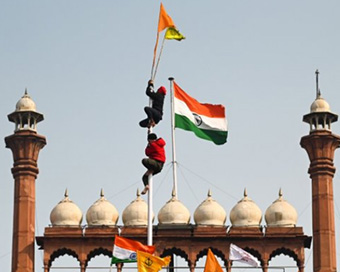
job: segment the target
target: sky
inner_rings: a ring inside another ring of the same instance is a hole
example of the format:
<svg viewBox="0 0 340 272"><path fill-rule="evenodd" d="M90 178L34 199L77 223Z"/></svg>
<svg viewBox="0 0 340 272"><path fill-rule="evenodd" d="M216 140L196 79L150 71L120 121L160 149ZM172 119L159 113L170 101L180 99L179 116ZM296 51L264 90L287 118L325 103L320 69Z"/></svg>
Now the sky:
<svg viewBox="0 0 340 272"><path fill-rule="evenodd" d="M328 101L334 113L340 113L340 68L339 1L294 0L280 1L258 0L227 1L223 0L198 1L163 0L164 7L186 39L182 41L166 41L154 85L163 85L169 90L169 77L174 77L178 85L190 95L202 103L223 104L226 108L229 134L227 144L220 146L200 139L189 132L177 129L175 133L178 168L178 198L190 211L192 224L195 209L207 196L207 192L211 188L213 198L226 210L228 226L230 211L242 197L245 189L264 214L269 205L278 198L278 191L282 189L284 199L294 206L298 214L297 226L302 226L306 235L312 235L311 200L311 182L307 173L309 162L307 154L299 145L301 137L309 133L309 125L302 122L303 115L308 113L316 95L315 70L320 69L319 84L322 96ZM146 145L146 130L139 127L138 122L146 117L143 109L149 102L144 90L150 77L160 1L106 1L74 0L44 1L0 0L0 131L2 139L14 132L14 125L8 121L7 115L15 110L15 105L26 89L46 119L38 125L38 133L47 137L47 146L40 152L38 164L40 172L36 184L36 235L41 236L50 223L50 212L64 196L64 190L68 189L70 199L78 205L84 216L82 225L86 224L86 211L100 196L100 189L104 190L105 197L116 207L120 215L118 224L122 225L121 215L126 206L136 198L136 190L143 188L141 177L145 170L141 163ZM13 161L11 152L3 143L0 155L1 190L0 267L2 271L10 271L13 215L13 178L10 171ZM153 131L166 140L167 161L162 172L154 178L154 211L155 215L171 197L172 182L171 151L170 99L167 95L164 107L164 118ZM340 201L339 173L334 176L335 215L338 267L340 263ZM269 265L294 265L290 258L277 257ZM306 248L306 272L312 271L312 251ZM42 251L36 250L36 271L42 271ZM99 257L92 264L107 266L108 259ZM340 134L340 124L332 124L332 132ZM340 169L340 157L335 153L335 168ZM61 267L66 263L59 259L55 263Z"/></svg>

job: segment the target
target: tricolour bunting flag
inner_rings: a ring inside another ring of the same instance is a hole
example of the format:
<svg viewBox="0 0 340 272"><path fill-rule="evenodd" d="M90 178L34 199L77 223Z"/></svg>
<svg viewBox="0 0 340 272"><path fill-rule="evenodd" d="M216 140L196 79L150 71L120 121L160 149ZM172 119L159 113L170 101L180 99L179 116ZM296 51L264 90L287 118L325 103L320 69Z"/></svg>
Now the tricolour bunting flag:
<svg viewBox="0 0 340 272"><path fill-rule="evenodd" d="M137 250L147 252L151 254L155 252L155 246L148 246L136 241L118 236L116 235L115 237L112 257L111 264L120 263L137 262Z"/></svg>

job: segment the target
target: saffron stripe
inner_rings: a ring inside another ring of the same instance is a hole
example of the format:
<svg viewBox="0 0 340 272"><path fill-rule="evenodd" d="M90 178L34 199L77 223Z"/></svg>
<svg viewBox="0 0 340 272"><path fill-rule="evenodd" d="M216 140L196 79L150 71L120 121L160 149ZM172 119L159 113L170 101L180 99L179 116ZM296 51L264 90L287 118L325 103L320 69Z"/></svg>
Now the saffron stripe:
<svg viewBox="0 0 340 272"><path fill-rule="evenodd" d="M194 124L199 128L203 129L212 130L218 130L227 131L227 123L225 118L216 118L208 117L203 115L199 115L189 109L187 104L183 103L185 102L180 100L176 98L175 97L174 106L174 110L176 114L185 116L186 117Z"/></svg>
<svg viewBox="0 0 340 272"><path fill-rule="evenodd" d="M174 97L182 101L187 104L188 108L193 112L198 113L196 114L203 115L209 117L214 117L225 118L225 108L223 105L203 104L200 103L195 99L190 96L186 93L174 82Z"/></svg>

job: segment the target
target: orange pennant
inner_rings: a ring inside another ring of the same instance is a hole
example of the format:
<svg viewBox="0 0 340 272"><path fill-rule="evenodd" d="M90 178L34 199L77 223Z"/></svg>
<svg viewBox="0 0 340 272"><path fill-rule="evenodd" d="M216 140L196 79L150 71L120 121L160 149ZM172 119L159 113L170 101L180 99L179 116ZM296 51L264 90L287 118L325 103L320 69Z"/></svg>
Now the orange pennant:
<svg viewBox="0 0 340 272"><path fill-rule="evenodd" d="M223 270L219 264L215 256L209 247L208 252L206 262L204 270L204 272L223 272Z"/></svg>
<svg viewBox="0 0 340 272"><path fill-rule="evenodd" d="M167 13L164 8L162 3L161 2L159 18L158 29L158 33L165 29L169 27L175 27L175 25L172 19Z"/></svg>

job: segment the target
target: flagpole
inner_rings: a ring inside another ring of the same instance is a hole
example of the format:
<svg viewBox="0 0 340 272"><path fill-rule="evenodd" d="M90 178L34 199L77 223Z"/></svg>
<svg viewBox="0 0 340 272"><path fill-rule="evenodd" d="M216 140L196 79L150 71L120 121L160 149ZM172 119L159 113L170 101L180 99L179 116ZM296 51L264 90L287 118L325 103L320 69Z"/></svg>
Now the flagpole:
<svg viewBox="0 0 340 272"><path fill-rule="evenodd" d="M153 176L151 173L148 177L148 183L149 187L148 194L148 221L147 240L147 245L150 246L153 244L153 230L152 219L153 203L152 198L153 186L152 180L153 182Z"/></svg>
<svg viewBox="0 0 340 272"><path fill-rule="evenodd" d="M174 78L172 77L169 78L170 84L171 104L171 127L172 147L172 154L173 174L173 193L174 191L176 198L177 196L177 167L175 143L175 123L174 104L174 97L173 86Z"/></svg>
<svg viewBox="0 0 340 272"><path fill-rule="evenodd" d="M152 221L153 203L153 199L152 195L153 191L153 176L151 173L148 177L148 184L149 188L148 193L148 218L147 237L147 245L150 246L153 244L153 228ZM149 130L148 128L147 137L151 132L152 134L152 126L150 126ZM152 107L152 100L150 97L149 102L149 106Z"/></svg>
<svg viewBox="0 0 340 272"><path fill-rule="evenodd" d="M160 51L157 61L157 64L156 64L154 73L152 77L153 81L155 79L158 68L160 61L160 60L162 53L165 41L165 35L164 35Z"/></svg>

